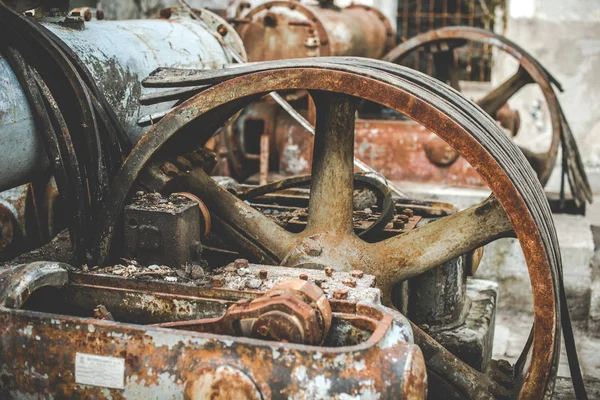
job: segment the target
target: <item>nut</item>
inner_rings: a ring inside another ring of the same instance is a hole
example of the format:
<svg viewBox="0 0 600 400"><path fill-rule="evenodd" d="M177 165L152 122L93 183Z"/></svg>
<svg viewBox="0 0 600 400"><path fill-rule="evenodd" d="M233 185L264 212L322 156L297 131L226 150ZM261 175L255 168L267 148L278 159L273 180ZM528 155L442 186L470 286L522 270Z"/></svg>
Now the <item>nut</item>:
<svg viewBox="0 0 600 400"><path fill-rule="evenodd" d="M307 281L308 279L308 275L304 273L299 275L299 279Z"/></svg>
<svg viewBox="0 0 600 400"><path fill-rule="evenodd" d="M403 210L404 215L408 216L409 218L414 216L414 211L412 209L408 209L408 208Z"/></svg>
<svg viewBox="0 0 600 400"><path fill-rule="evenodd" d="M338 300L343 300L348 298L348 290L346 289L337 289L339 290L335 290L333 294L333 297Z"/></svg>
<svg viewBox="0 0 600 400"><path fill-rule="evenodd" d="M405 226L405 222L401 220L397 219L393 221L393 228L396 229L403 229Z"/></svg>
<svg viewBox="0 0 600 400"><path fill-rule="evenodd" d="M342 281L343 284L350 287L355 288L357 284L355 279L349 279L347 280Z"/></svg>
<svg viewBox="0 0 600 400"><path fill-rule="evenodd" d="M227 27L223 24L222 24L217 27L217 31L222 37L226 36L228 32Z"/></svg>
<svg viewBox="0 0 600 400"><path fill-rule="evenodd" d="M269 272L265 269L261 269L259 272L259 277L262 281L263 280L267 279L268 273Z"/></svg>
<svg viewBox="0 0 600 400"><path fill-rule="evenodd" d="M236 269L244 268L248 268L249 264L247 259L236 259L234 262L234 267L235 265Z"/></svg>
<svg viewBox="0 0 600 400"><path fill-rule="evenodd" d="M350 275L355 278L363 278L364 274L365 273L361 270L352 270L351 272L350 270Z"/></svg>
<svg viewBox="0 0 600 400"><path fill-rule="evenodd" d="M333 268L329 267L326 267L324 270L325 274L327 277L331 277L333 274Z"/></svg>

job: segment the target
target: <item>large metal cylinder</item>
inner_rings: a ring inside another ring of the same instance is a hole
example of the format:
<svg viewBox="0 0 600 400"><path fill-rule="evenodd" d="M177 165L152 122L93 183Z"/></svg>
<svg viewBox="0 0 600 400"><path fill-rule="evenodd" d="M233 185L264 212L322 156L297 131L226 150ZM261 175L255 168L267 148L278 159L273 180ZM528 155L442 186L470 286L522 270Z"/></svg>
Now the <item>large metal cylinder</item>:
<svg viewBox="0 0 600 400"><path fill-rule="evenodd" d="M47 22L42 23L76 52L89 69L99 88L115 111L126 132L135 143L147 129L137 125L139 117L167 109L173 103L166 103L150 106L139 106L139 97L142 92L141 80L158 67L205 68L218 68L233 61L212 33L197 21L182 17L167 19L116 21L86 21L82 30ZM24 93L16 77L5 59L0 55L0 191L28 182L47 169L48 161L34 123L32 114ZM227 41L235 36L240 53L245 55L235 31L221 19L212 15L213 21L225 24L228 30ZM203 12L203 18L211 13ZM154 89L143 89L148 92Z"/></svg>
<svg viewBox="0 0 600 400"><path fill-rule="evenodd" d="M264 61L307 57L330 56L357 56L373 58L380 58L394 46L394 30L386 16L377 9L361 5L354 5L344 8L329 6L304 5L296 1L271 1L257 6L251 9L235 20L236 28L246 47L249 61Z"/></svg>

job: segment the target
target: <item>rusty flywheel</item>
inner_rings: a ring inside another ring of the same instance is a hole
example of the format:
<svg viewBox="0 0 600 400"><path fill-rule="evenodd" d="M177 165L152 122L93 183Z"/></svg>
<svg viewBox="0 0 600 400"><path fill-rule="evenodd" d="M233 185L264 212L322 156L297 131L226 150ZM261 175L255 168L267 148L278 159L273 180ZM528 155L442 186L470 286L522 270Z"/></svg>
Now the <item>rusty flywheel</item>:
<svg viewBox="0 0 600 400"><path fill-rule="evenodd" d="M591 192L578 149L553 87L563 91L560 83L530 54L510 40L491 31L478 28L456 26L458 27L447 27L422 33L402 43L389 52L383 59L391 62L400 63L420 48L433 54L434 62L450 68L440 78L458 90L458 74L454 59L454 50L468 42L476 42L495 47L507 53L518 61L519 67L516 73L482 98L476 102L487 114L499 120L503 119L502 115L506 102L527 85L534 83L539 86L548 107L552 129L551 142L547 151L538 154L524 148L520 148L536 172L542 185L546 186L556 162L559 147L562 147L563 174L567 177L574 200L579 203L591 200ZM518 121L510 127L515 135Z"/></svg>
<svg viewBox="0 0 600 400"><path fill-rule="evenodd" d="M558 363L560 340L559 272L561 265L559 249L550 209L539 181L519 150L484 111L439 81L415 71L385 62L351 58L322 58L260 63L215 71L158 70L144 82L147 87L178 87L206 85L206 89L182 104L153 127L139 142L116 177L103 211L92 249L99 264L109 261L113 236L124 205L133 190L140 173L149 162L160 158L160 150L166 147L173 149L204 144L224 122L243 107L272 91L307 89L317 105L317 119L308 223L306 230L297 234L288 232L224 189L203 172L183 173L179 176L180 184L203 200L214 215L258 246L270 257L292 267L307 258L301 247L306 240L314 241L323 249L314 261L343 270L358 268L375 275L385 301L389 301L391 286L499 238L517 235L526 259L533 288L534 324L531 338L516 366L518 383L511 397L542 399L551 393ZM404 234L377 243L366 243L355 235L352 229L353 137L355 110L362 98L402 112L439 135L477 169L494 194L482 203ZM424 354L429 369L454 385L465 397L474 398L493 392L484 377L452 356L440 357L440 346L427 335L414 326L416 339Z"/></svg>

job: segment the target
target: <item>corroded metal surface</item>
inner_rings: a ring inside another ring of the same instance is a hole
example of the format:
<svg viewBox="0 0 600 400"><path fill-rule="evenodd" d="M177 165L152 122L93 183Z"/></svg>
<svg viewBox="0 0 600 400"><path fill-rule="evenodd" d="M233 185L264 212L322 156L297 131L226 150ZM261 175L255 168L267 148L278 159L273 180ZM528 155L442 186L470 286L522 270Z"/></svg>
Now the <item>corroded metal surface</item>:
<svg viewBox="0 0 600 400"><path fill-rule="evenodd" d="M223 316L217 318L170 322L155 325L167 328L234 336L242 336L281 342L314 345L322 345L328 333L332 320L331 307L323 291L313 283L303 279L297 279L282 282L277 284L262 296L256 298L251 301L243 299L231 306Z"/></svg>
<svg viewBox="0 0 600 400"><path fill-rule="evenodd" d="M391 181L422 182L463 187L486 187L485 183L474 168L453 149L430 130L412 120L371 118L367 115L356 119L354 156L360 159ZM258 153L254 152L252 143L258 143L252 128L258 125L271 138L270 165L272 169L283 175L300 175L310 173L311 168L314 137L292 118L272 103L263 100L246 107L233 123L227 124L222 133L218 134L216 150L227 156L227 166L232 175L240 179L245 179L258 169Z"/></svg>
<svg viewBox="0 0 600 400"><path fill-rule="evenodd" d="M496 117L508 99L516 93L523 87L531 83L537 84L541 89L549 109L552 128L552 139L547 152L537 153L522 149L529 162L537 173L542 185L546 184L555 165L559 146L563 148L563 163L567 169L563 171L569 181L572 193L577 202L591 201L591 191L576 143L554 91L553 84L562 92L562 87L550 73L532 56L516 44L504 37L487 30L469 27L447 27L423 33L412 38L397 46L383 58L387 61L399 62L409 54L422 47L428 48L445 45L448 50L454 45L462 43L466 40L484 43L496 47L514 57L519 63L518 72L477 102L489 115Z"/></svg>
<svg viewBox="0 0 600 400"><path fill-rule="evenodd" d="M202 260L201 240L201 214L199 203L185 196L174 194L166 198L157 193L139 194L131 204L125 208L124 252L125 256L135 259L144 265L157 264L170 266L176 268Z"/></svg>
<svg viewBox="0 0 600 400"><path fill-rule="evenodd" d="M0 363L0 390L12 396L47 395L58 397L128 398L202 395L209 386L212 395L221 398L241 393L249 398L277 399L290 397L304 399L333 397L342 393L385 398L424 399L426 394L426 377L422 355L417 346L410 344L410 335L406 335L406 321L378 306L359 303L332 301L334 339L323 346L310 346L192 332L47 313L53 306L43 294L36 298L40 285L33 284L12 292L26 293L21 297L24 309L12 308L4 300L0 309L0 349L3 357ZM113 388L79 384L77 375L76 354L111 357L123 363L122 388ZM120 288L120 282L107 277L103 286L95 286L85 277L66 279L67 272L57 265L42 268L46 283L73 294L81 290L106 292L105 297L135 295L135 290ZM229 297L229 292L216 290L191 295L190 288L174 285L165 285L161 288L144 282L146 296L151 298L167 289L170 304L179 300L191 303L221 303ZM42 264L11 269L0 278L26 279ZM113 312L117 320L137 314L134 305ZM354 332L356 336L345 337L341 332ZM5 280L0 293L6 295ZM83 301L84 307L92 307L90 302ZM53 301L60 303L60 293ZM177 310L169 315L177 318ZM92 316L92 309L83 310Z"/></svg>
<svg viewBox="0 0 600 400"><path fill-rule="evenodd" d="M175 18L168 20L110 21L86 21L84 30L73 30L54 23L45 23L44 26L59 37L76 52L89 69L98 86L116 112L119 120L132 140L137 141L146 129L137 125L138 119L143 115L159 112L166 109L168 105L139 106L138 99L141 92L140 80L159 66L198 68L218 68L232 61L216 40L198 23L188 18ZM31 110L23 92L5 58L0 55L0 140L3 144L0 160L0 189L5 189L26 182L43 173L48 164L40 138L36 131ZM176 40L177 36L185 40Z"/></svg>
<svg viewBox="0 0 600 400"><path fill-rule="evenodd" d="M342 9L332 6L322 6L308 5L293 1L269 1L254 7L241 18L233 20L248 52L248 61L265 61L307 57L352 55L373 58L380 58L395 45L395 33L387 17L376 8L360 5L353 5Z"/></svg>
<svg viewBox="0 0 600 400"><path fill-rule="evenodd" d="M524 356L532 361L517 365L517 376L524 376L515 390L522 396L540 398L550 391L555 373L559 331L556 277L560 262L548 207L538 182L526 165L525 159L499 130L496 123L464 99L416 72L373 61L323 58L304 61L283 61L275 64L260 64L221 71L217 74L201 73L169 76L168 71L161 71L146 82L164 86L181 86L223 82L193 99L166 117L138 147L139 153L129 159L115 183L120 190L111 193L124 193L155 149L190 122L200 123L204 118L217 124L248 102L271 90L309 89L315 91L333 91L374 101L403 113L437 133L473 165L496 194L498 201L491 199L471 209L440 220L406 234L368 247L345 233L347 225L343 218L344 212L332 219L318 219L301 235L295 237L274 226L249 207L218 187L211 189L210 179L197 176L187 184L208 188L207 197L220 199L207 205L218 215L226 216L228 222L269 248L274 257L282 258L297 241L309 236L323 245L326 261L343 269L356 265L371 265L388 266L405 259L405 267L394 269L390 274L374 271L386 291L385 285L408 271L424 271L430 260L438 266L447 254L452 258L500 236L510 234L512 224L521 242L534 284L534 305L537 311L531 346L525 349ZM329 177L337 174L342 181L353 169L342 162L352 150L352 142L341 134L341 127L349 126L350 114L341 119L342 110L349 107L341 100L320 102L325 105L325 117L317 121L317 132L330 132L338 147L325 145L316 152L324 157L313 159L313 167L337 158L341 162L323 175L323 182L330 183ZM325 199L315 212L337 209L336 203L346 211L345 199ZM435 238L431 247L420 248L413 253L402 255L402 251L420 243L426 244L428 239ZM117 196L108 203L107 211L122 202ZM447 368L448 364L434 362L430 368ZM375 251L385 262L372 262ZM444 249L444 256L434 249ZM107 248L99 241L101 251ZM320 232L324 225L331 228ZM101 233L111 233L101 228Z"/></svg>

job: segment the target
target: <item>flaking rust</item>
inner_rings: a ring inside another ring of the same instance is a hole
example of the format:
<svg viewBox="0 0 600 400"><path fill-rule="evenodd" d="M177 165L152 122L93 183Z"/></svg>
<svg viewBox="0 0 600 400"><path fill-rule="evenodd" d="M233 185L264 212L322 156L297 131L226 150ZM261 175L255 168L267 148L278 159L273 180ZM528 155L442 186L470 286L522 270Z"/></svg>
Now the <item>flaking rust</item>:
<svg viewBox="0 0 600 400"><path fill-rule="evenodd" d="M191 396L204 394L208 383L222 382L210 393L222 396L244 393L247 398L327 398L342 393L390 398L424 398L426 381L423 359L418 347L410 343L410 330L405 319L397 318L380 306L331 300L333 331L369 332L365 335L346 335L360 339L339 345L340 338L328 336L322 346L311 346L218 335L115 322L92 318L93 301L77 303L81 309L90 311L89 318L66 316L66 311L54 310L58 314L48 314L38 308L44 308L44 293L35 299L40 288L32 283L23 298L25 306L20 309L0 308L0 334L4 338L0 345L2 357L0 390L14 397L31 395L60 397L137 398L144 395L161 396ZM124 390L77 384L75 373L76 353L106 356L124 360ZM166 290L172 299L183 298L192 303L217 303L230 302L230 292L216 289L194 295L175 285L168 287L142 283L154 295ZM136 293L134 287L125 290L116 280L109 286L96 286L81 276L65 282L55 282L59 291L54 301L63 296L68 298L82 289L105 291L105 300L122 291ZM39 277L40 264L12 269L4 278L26 278L31 274L37 274L36 281L51 283L56 274L66 275L63 267L41 268L47 274ZM142 304L134 307L122 305L111 310L117 320L135 318ZM5 287L8 280L4 279L1 294L13 293ZM178 310L162 317L177 318ZM111 278L106 277L102 284L111 284ZM232 381L225 384L223 376Z"/></svg>

